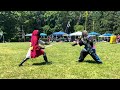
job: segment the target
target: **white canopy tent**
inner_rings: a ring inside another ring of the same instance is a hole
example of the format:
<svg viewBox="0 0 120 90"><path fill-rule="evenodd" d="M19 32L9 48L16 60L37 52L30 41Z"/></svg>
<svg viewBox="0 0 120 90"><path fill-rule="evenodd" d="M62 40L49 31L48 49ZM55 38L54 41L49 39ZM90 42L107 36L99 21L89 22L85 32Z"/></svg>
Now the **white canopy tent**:
<svg viewBox="0 0 120 90"><path fill-rule="evenodd" d="M32 36L32 34L27 34L24 36Z"/></svg>
<svg viewBox="0 0 120 90"><path fill-rule="evenodd" d="M78 31L79 32L71 33L70 36L81 36L82 34L82 32Z"/></svg>
<svg viewBox="0 0 120 90"><path fill-rule="evenodd" d="M107 38L108 39L114 34L111 34L111 36L105 36L104 34L99 36L98 37L99 41L104 40Z"/></svg>
<svg viewBox="0 0 120 90"><path fill-rule="evenodd" d="M99 35L101 36L97 36L100 37L105 37L103 35Z"/></svg>
<svg viewBox="0 0 120 90"><path fill-rule="evenodd" d="M77 31L79 32L75 32L70 34L69 35L71 39L73 35L74 36L76 40L77 35L78 36L82 36L82 32L81 31Z"/></svg>

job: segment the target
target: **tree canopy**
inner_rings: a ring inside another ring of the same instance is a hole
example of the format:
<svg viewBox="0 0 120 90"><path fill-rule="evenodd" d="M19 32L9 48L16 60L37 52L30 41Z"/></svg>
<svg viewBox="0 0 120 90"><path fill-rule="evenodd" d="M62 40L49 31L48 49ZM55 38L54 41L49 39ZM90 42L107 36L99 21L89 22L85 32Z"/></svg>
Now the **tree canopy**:
<svg viewBox="0 0 120 90"><path fill-rule="evenodd" d="M20 38L22 38L21 36L23 32L23 30L25 34L30 33L35 29L39 29L40 31L45 33L48 35L52 34L53 32L62 31L63 31L67 33L72 33L76 31L81 31L85 29L89 32L94 31L102 34L108 32L115 34L120 34L120 15L120 11L0 11L0 31L1 29L4 33L5 39L7 41L17 40L16 41ZM70 22L70 26L67 31L66 28L69 21Z"/></svg>

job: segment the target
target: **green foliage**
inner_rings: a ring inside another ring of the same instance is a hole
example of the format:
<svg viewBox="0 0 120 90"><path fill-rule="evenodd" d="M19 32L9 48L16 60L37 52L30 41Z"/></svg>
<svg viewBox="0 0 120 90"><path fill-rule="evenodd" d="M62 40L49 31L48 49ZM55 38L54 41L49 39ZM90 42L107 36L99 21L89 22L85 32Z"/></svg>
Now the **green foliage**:
<svg viewBox="0 0 120 90"><path fill-rule="evenodd" d="M43 28L43 32L46 33L50 30L50 26L48 25L43 26L45 27L41 27Z"/></svg>
<svg viewBox="0 0 120 90"><path fill-rule="evenodd" d="M85 28L81 25L78 25L78 24L74 26L74 28L75 32L79 31L83 31L84 29Z"/></svg>
<svg viewBox="0 0 120 90"><path fill-rule="evenodd" d="M120 34L119 30L120 24L120 11L0 11L0 29L5 33L5 40L8 41L9 39L16 38L16 35L19 35L19 31L18 28L20 28L20 30L24 29L25 35L26 33L30 33L35 29L40 29L38 30L45 29L45 32L49 35L53 33L54 32L61 31L65 31L68 21L70 21L71 26L68 31L68 33L71 33L76 31L76 27L79 28L75 25L78 24L84 26L85 29L90 32L91 31L95 31L102 34L106 32L107 31L112 32L110 33L115 33ZM93 24L94 21L94 26ZM23 25L23 29L22 27Z"/></svg>
<svg viewBox="0 0 120 90"><path fill-rule="evenodd" d="M54 27L55 31L63 31L62 25L60 24L58 24Z"/></svg>

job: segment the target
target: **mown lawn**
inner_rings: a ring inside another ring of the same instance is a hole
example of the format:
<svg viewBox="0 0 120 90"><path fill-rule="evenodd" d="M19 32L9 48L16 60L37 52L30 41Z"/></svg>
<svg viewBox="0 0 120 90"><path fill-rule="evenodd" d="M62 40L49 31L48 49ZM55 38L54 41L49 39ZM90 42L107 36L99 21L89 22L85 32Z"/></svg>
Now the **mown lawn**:
<svg viewBox="0 0 120 90"><path fill-rule="evenodd" d="M24 58L26 54L29 47L29 43L27 42L23 43L0 43L0 78L3 79L8 79L6 78L13 79L120 79L120 44L112 44L105 42L100 42L96 44L97 49L97 53L100 57L103 62L103 64L96 64L94 60L88 55L85 59L84 62L80 63L76 62L79 56L80 52L80 50L84 47L77 46L73 47L72 45L71 47L71 43L64 42L56 43L52 43L55 45L46 48L45 50L47 54L48 58L51 63L51 64L44 65L44 61L42 56L39 57L34 59L31 59L24 63L22 67L19 67L18 65Z"/></svg>

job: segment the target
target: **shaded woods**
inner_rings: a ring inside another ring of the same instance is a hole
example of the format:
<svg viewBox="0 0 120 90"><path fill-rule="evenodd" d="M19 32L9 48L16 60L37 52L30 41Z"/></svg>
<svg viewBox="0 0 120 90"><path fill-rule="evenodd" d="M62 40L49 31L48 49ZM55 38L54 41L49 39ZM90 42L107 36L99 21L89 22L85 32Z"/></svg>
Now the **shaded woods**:
<svg viewBox="0 0 120 90"><path fill-rule="evenodd" d="M31 33L34 29L38 29L42 32L47 34L48 35L52 34L53 32L62 31L63 31L69 34L70 33L78 31L83 31L81 30L86 29L88 32L95 31L102 34L106 32L109 32L115 34L119 34L120 32L120 18L120 11L0 11L0 31L3 31L5 41L18 41L21 39L22 42L23 36L28 33ZM2 37L0 40L1 41L2 41ZM69 21L69 26L68 24ZM67 27L68 26L70 27Z"/></svg>

